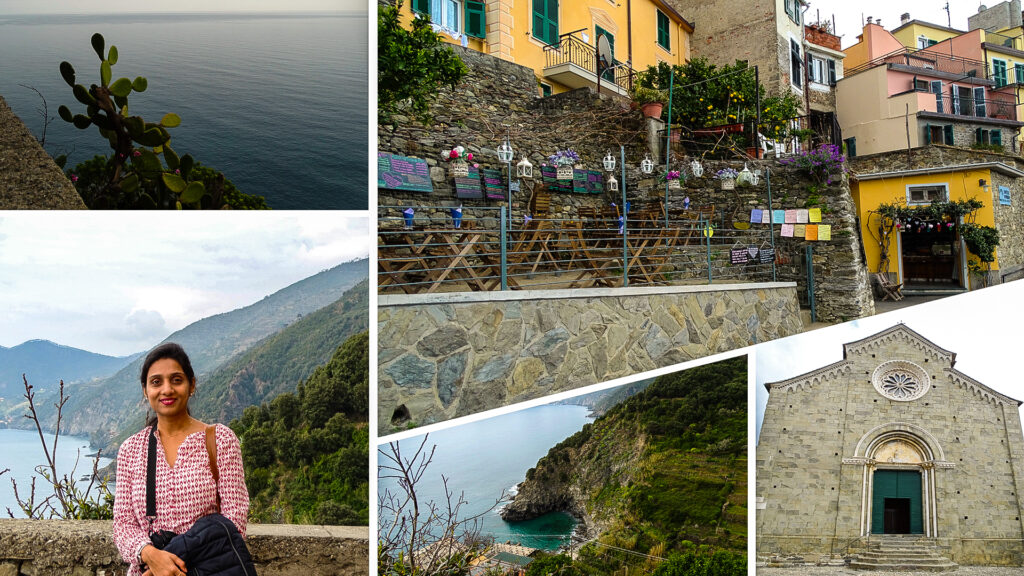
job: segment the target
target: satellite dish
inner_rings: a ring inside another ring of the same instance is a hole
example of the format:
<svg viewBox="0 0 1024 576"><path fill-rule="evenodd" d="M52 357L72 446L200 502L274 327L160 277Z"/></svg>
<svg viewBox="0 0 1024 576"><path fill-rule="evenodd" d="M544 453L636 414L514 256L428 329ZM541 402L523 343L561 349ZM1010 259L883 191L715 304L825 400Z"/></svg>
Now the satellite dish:
<svg viewBox="0 0 1024 576"><path fill-rule="evenodd" d="M608 68L613 67L614 59L610 43L605 33L598 36L597 46L598 52L598 69L599 73Z"/></svg>

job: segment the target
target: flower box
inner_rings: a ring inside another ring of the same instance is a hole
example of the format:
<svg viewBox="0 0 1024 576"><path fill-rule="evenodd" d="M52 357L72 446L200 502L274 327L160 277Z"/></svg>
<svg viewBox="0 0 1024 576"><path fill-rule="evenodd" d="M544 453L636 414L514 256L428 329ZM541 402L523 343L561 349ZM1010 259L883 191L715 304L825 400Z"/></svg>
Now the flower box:
<svg viewBox="0 0 1024 576"><path fill-rule="evenodd" d="M734 190L736 181L732 178L721 178L721 190Z"/></svg>
<svg viewBox="0 0 1024 576"><path fill-rule="evenodd" d="M681 184L679 179L671 179L667 181L668 183L668 189L673 190L681 190Z"/></svg>
<svg viewBox="0 0 1024 576"><path fill-rule="evenodd" d="M449 176L453 178L467 177L469 172L469 166L467 162L462 160L453 160L449 166Z"/></svg>

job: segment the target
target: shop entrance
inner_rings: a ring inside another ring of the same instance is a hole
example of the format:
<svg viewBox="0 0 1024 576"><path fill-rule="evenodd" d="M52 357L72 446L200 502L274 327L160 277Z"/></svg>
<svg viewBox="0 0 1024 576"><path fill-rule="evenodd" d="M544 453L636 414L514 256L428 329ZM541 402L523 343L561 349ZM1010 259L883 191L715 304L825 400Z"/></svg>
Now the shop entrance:
<svg viewBox="0 0 1024 576"><path fill-rule="evenodd" d="M908 223L901 234L903 279L904 285L922 285L926 287L962 286L959 241L956 236L955 229L942 222L930 222L921 221Z"/></svg>

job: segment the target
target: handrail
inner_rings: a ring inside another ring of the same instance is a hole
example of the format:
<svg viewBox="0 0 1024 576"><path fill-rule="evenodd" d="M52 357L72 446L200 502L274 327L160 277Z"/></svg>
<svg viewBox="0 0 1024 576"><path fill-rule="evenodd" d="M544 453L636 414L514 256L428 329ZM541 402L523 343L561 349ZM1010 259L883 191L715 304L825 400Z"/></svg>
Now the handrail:
<svg viewBox="0 0 1024 576"><path fill-rule="evenodd" d="M844 70L844 76L848 77L882 65L901 65L944 72L987 78L988 74L988 67L985 61L977 60L941 53L928 48L916 50L905 47L873 59L858 66ZM921 61L931 64L931 66L915 63Z"/></svg>
<svg viewBox="0 0 1024 576"><path fill-rule="evenodd" d="M574 64L597 76L598 66L596 48L575 34L586 29L582 29L560 35L557 43L545 45L543 49L546 55L546 68L568 63ZM605 81L610 82L624 89L631 88L633 79L636 73L630 66L616 59L613 63L614 68L604 71L600 77Z"/></svg>

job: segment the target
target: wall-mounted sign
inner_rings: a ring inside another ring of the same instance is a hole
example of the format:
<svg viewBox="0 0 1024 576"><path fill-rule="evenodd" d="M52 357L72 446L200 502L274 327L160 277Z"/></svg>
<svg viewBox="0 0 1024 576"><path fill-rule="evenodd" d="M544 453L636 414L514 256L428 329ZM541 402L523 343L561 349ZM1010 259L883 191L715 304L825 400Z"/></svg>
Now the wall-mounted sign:
<svg viewBox="0 0 1024 576"><path fill-rule="evenodd" d="M378 151L378 188L429 193L433 191L433 187L429 174L429 168L425 160L417 158L406 157Z"/></svg>
<svg viewBox="0 0 1024 576"><path fill-rule="evenodd" d="M467 177L454 177L456 196L461 199L478 199L483 197L483 190L481 184L480 173L479 169L471 165L468 169L469 171Z"/></svg>
<svg viewBox="0 0 1024 576"><path fill-rule="evenodd" d="M486 198L490 199L503 200L507 198L507 189L503 180L501 170L487 169L482 168L480 171L483 177Z"/></svg>
<svg viewBox="0 0 1024 576"><path fill-rule="evenodd" d="M999 186L999 201L1001 205L1011 205L1011 199L1010 188L1005 186Z"/></svg>

